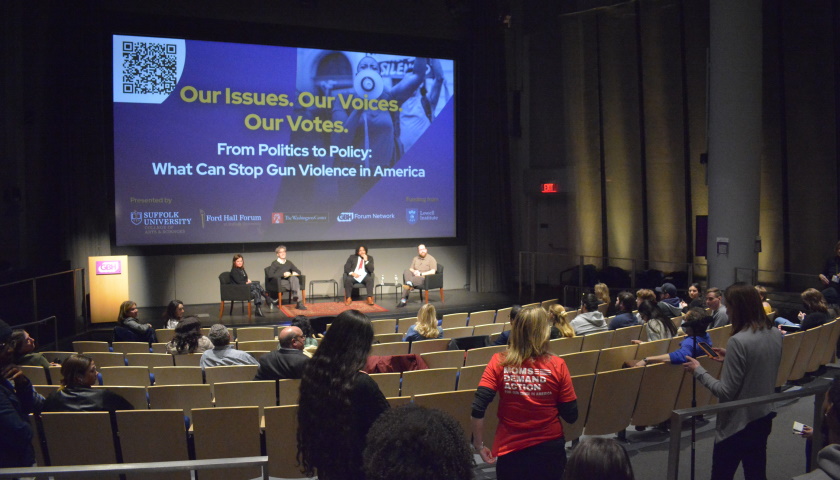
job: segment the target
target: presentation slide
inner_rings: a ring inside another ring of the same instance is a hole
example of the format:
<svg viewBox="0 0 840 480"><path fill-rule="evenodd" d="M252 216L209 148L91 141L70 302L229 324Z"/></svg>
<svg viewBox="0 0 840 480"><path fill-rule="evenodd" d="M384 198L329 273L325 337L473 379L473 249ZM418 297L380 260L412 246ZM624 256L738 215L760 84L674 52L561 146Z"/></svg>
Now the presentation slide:
<svg viewBox="0 0 840 480"><path fill-rule="evenodd" d="M152 245L432 238L456 237L454 60L389 54L118 35L113 35L113 97L116 245Z"/></svg>

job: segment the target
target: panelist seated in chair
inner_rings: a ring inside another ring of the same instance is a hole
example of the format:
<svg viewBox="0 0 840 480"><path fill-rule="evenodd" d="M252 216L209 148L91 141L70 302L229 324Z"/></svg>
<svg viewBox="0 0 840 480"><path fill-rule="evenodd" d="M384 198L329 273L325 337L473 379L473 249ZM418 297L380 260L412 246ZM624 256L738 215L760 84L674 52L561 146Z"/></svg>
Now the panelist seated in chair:
<svg viewBox="0 0 840 480"><path fill-rule="evenodd" d="M307 310L302 301L300 276L301 272L291 261L287 259L287 250L284 245L280 245L275 250L277 257L276 261L272 262L266 273L268 277L278 279L279 285L284 287L291 291L292 298L292 302L297 302L296 308L300 310Z"/></svg>
<svg viewBox="0 0 840 480"><path fill-rule="evenodd" d="M344 273L345 305L350 305L353 287L356 284L363 284L366 289L367 295L367 305L373 305L374 273L374 262L373 257L367 254L367 250L365 246L359 246L354 254L349 257L344 267Z"/></svg>
<svg viewBox="0 0 840 480"><path fill-rule="evenodd" d="M414 257L409 268L403 272L403 296L396 307L401 308L405 306L409 295L412 289L423 285L425 276L435 274L437 269L437 263L434 257L428 254L426 246L422 244L418 246L418 255Z"/></svg>

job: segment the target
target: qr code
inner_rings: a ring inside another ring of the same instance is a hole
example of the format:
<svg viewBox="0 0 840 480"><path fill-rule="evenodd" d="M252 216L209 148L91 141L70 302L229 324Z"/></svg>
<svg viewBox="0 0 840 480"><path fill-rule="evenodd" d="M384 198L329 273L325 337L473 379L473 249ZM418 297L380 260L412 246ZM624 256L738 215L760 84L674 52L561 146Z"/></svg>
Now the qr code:
<svg viewBox="0 0 840 480"><path fill-rule="evenodd" d="M129 41L122 41L122 50L123 67L122 74L122 93L127 94L168 94L173 91L177 82L177 48L176 44Z"/></svg>

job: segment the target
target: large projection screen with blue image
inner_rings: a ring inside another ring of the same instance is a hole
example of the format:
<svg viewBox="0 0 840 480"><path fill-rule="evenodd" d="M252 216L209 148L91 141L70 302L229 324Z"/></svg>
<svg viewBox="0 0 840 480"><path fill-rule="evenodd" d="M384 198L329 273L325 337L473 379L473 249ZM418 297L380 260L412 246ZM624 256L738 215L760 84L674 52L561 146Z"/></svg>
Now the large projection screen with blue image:
<svg viewBox="0 0 840 480"><path fill-rule="evenodd" d="M456 237L454 60L401 55L120 35L113 35L113 97L116 245L153 245L429 238Z"/></svg>

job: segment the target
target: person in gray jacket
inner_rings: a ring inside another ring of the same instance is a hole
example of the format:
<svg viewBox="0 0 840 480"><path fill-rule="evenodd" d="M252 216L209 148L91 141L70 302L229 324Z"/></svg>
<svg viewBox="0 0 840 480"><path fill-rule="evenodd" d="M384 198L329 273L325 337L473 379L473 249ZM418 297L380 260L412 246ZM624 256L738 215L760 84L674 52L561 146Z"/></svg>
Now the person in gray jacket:
<svg viewBox="0 0 840 480"><path fill-rule="evenodd" d="M582 335L609 330L606 321L603 315L598 309L599 301L598 297L590 293L583 296L582 302L580 308L580 313L572 320L570 324L574 330L576 335Z"/></svg>

